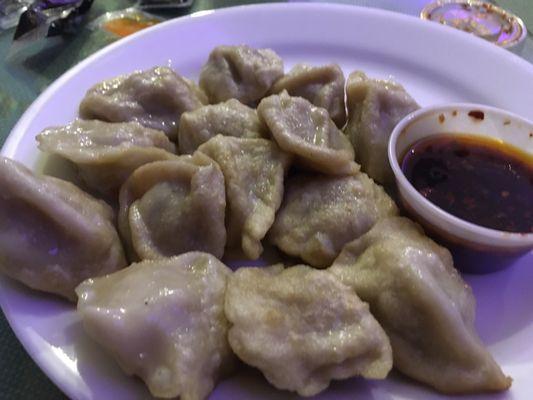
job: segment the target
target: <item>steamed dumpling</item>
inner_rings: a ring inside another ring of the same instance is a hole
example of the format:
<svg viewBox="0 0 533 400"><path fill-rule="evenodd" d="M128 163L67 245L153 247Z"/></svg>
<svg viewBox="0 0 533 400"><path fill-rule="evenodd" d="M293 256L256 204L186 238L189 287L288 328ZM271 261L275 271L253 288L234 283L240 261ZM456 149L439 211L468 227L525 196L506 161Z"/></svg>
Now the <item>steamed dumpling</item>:
<svg viewBox="0 0 533 400"><path fill-rule="evenodd" d="M354 289L355 293L370 305L370 310L386 331L391 341L395 367L408 376L431 386L444 393L456 394L506 390L511 384L511 379L504 375L475 332L475 299L470 288L463 280L453 265L452 257L448 251L427 238L416 224L405 218L396 217L380 221L364 236L346 245L329 270L343 282Z"/></svg>
<svg viewBox="0 0 533 400"><path fill-rule="evenodd" d="M0 271L32 288L62 296L70 300L76 300L75 288L79 283L88 278L113 272L127 266L120 240L113 224L114 216L112 209L104 203L83 192L71 183L47 176L38 177L24 166L8 158L0 157Z"/></svg>
<svg viewBox="0 0 533 400"><path fill-rule="evenodd" d="M221 375L232 368L235 359L227 341L228 323L224 315L224 298L226 281L232 272L213 256L205 253L192 252L174 258L144 261L133 265L117 273L83 282L77 289L79 298L78 307L85 329L90 336L109 351L127 374L137 375L145 382L153 396L160 398L179 398L183 400L199 400L207 398Z"/></svg>
<svg viewBox="0 0 533 400"><path fill-rule="evenodd" d="M149 128L163 131L172 140L176 140L180 116L183 112L193 110L207 103L207 99L204 93L191 81L182 77L168 67L155 67L145 71L140 71L127 75L123 75L101 82L90 89L82 100L79 109L80 117L86 119L97 119L110 122L136 121Z"/></svg>
<svg viewBox="0 0 533 400"><path fill-rule="evenodd" d="M297 64L291 71L276 82L271 89L271 93L281 93L284 89L292 96L302 97L308 100L316 106L327 110L330 117L340 129L346 122L345 99L344 86L345 88L345 80L343 72L339 66L335 64L330 64L322 66L311 66L304 64Z"/></svg>
<svg viewBox="0 0 533 400"><path fill-rule="evenodd" d="M50 128L45 130L36 137L40 150L59 155L73 162L77 165L81 177L85 184L90 188L104 194L117 194L120 187L131 173L141 165L154 161L174 158L175 147L163 132L147 128L136 122L118 123L111 123L94 120L78 120L66 126Z"/></svg>
<svg viewBox="0 0 533 400"><path fill-rule="evenodd" d="M344 379L359 375L373 379L384 379L392 366L392 355L389 341L383 330L370 313L367 304L363 303L351 289L343 284L326 271L315 270L305 265L298 265L284 270L282 265L265 268L242 268L236 271L228 281L225 303L225 312L231 325L228 337L231 347L238 357L248 364L258 368L275 387L298 392L301 396L310 396L326 389L332 379Z"/></svg>
<svg viewBox="0 0 533 400"><path fill-rule="evenodd" d="M323 175L295 175L287 180L285 197L269 235L270 241L287 254L299 257L314 267L326 267L330 265L346 243L364 234L380 219L397 214L397 209L394 203L381 187L377 185L362 172L354 176L339 177Z"/></svg>
<svg viewBox="0 0 533 400"><path fill-rule="evenodd" d="M356 159L367 174L379 183L386 185L394 183L394 177L388 161L387 149L389 138L395 125L405 116L420 107L399 83L389 80L370 79L362 72L358 71L350 74L347 84L348 123L344 130L354 147Z"/></svg>
<svg viewBox="0 0 533 400"><path fill-rule="evenodd" d="M316 171L331 174L354 174L359 170L359 166L354 162L354 151L348 139L336 126L329 116L327 110L315 106L305 99L300 97L290 97L286 91L280 94L270 96L262 100L257 109L258 115L269 128L276 143L285 151L296 155L300 163Z"/></svg>
<svg viewBox="0 0 533 400"><path fill-rule="evenodd" d="M227 205L226 223L228 235L228 247L241 248L246 256L251 259L257 259L263 251L261 240L265 235L274 221L275 214L281 203L283 196L283 186L284 176L289 166L290 157L284 153L271 141L264 139L251 139L228 137L219 135L199 146L199 152L203 152L215 160L220 166L224 175L226 187Z"/></svg>
<svg viewBox="0 0 533 400"><path fill-rule="evenodd" d="M267 92L275 81L284 75L283 60L272 49L255 49L245 45L238 46L217 46L210 54L207 62L203 67L200 75L199 84L208 96L210 103L217 103L234 98L247 105L252 105L261 99Z"/></svg>
<svg viewBox="0 0 533 400"><path fill-rule="evenodd" d="M120 206L119 221L120 232L133 258L148 259L173 256L190 251L202 251L210 253L219 258L223 255L226 242L225 217L225 197L224 178L220 169L215 162L203 154L196 154L192 156L181 156L174 160L153 162L140 167L130 176L121 189L119 199Z"/></svg>
<svg viewBox="0 0 533 400"><path fill-rule="evenodd" d="M186 154L192 153L202 144L218 134L229 136L248 138L268 137L268 130L259 119L255 110L245 105L234 99L231 99L225 102L213 105L204 106L195 110L183 113L180 120L179 135L179 144L180 152Z"/></svg>

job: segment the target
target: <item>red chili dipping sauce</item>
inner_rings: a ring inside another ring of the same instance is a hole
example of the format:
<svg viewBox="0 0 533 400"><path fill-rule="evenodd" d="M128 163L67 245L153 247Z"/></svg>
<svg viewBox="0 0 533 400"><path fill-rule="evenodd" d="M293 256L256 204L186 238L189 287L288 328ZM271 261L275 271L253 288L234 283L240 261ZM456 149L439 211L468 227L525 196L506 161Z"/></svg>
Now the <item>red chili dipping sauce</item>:
<svg viewBox="0 0 533 400"><path fill-rule="evenodd" d="M504 144L497 140L479 136L446 134L440 134L417 142L407 151L401 162L402 171L417 191L437 206L455 216L478 225L502 231L525 233L533 233L533 157L510 145Z"/></svg>

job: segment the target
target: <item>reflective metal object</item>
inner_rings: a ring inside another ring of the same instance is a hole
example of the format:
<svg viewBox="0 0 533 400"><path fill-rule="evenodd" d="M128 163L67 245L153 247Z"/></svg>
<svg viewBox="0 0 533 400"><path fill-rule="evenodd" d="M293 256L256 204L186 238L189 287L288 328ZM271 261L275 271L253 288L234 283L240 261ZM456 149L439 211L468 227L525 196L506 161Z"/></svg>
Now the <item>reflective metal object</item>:
<svg viewBox="0 0 533 400"><path fill-rule="evenodd" d="M527 34L527 30L523 21L517 16L497 6L483 1L475 0L438 0L425 6L419 15L423 19L433 21L475 34L475 35L505 48L509 48L515 46L524 40Z"/></svg>

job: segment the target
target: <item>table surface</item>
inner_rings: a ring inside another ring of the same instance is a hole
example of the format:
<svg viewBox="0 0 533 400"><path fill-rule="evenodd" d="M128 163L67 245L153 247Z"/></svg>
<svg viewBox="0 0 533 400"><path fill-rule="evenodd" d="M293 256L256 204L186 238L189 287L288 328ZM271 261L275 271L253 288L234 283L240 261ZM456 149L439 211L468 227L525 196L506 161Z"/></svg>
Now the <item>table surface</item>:
<svg viewBox="0 0 533 400"><path fill-rule="evenodd" d="M72 66L104 46L117 39L106 32L84 28L74 37L62 39L39 52L29 53L30 55L11 54L10 50L13 33L13 29L0 33L0 146L3 144L11 129L26 109L47 86ZM61 399L65 398L61 391L51 382L29 357L12 332L3 314L0 311L0 399ZM428 0L339 0L331 2L381 8L413 15L417 15ZM267 1L209 0L195 0L193 6L183 11L161 15L166 18L173 18L202 10L245 4L269 2ZM521 16L528 27L533 33L533 8L528 0L500 0L491 2L510 10ZM107 11L123 9L132 5L135 1L117 0L95 0L87 18L88 23ZM523 47L516 53L533 63L533 36L529 33Z"/></svg>

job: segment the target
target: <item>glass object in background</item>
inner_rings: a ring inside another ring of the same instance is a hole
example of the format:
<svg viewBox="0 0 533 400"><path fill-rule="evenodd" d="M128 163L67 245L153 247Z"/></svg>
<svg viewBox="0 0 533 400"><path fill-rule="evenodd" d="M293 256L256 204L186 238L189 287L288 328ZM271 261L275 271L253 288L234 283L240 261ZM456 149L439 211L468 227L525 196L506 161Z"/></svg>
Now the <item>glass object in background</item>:
<svg viewBox="0 0 533 400"><path fill-rule="evenodd" d="M488 41L505 48L509 48L519 45L525 38L527 31L523 22L519 17L493 4L487 2L476 0L438 0L426 5L420 13L420 18L436 22L459 29L463 31L471 33Z"/></svg>

